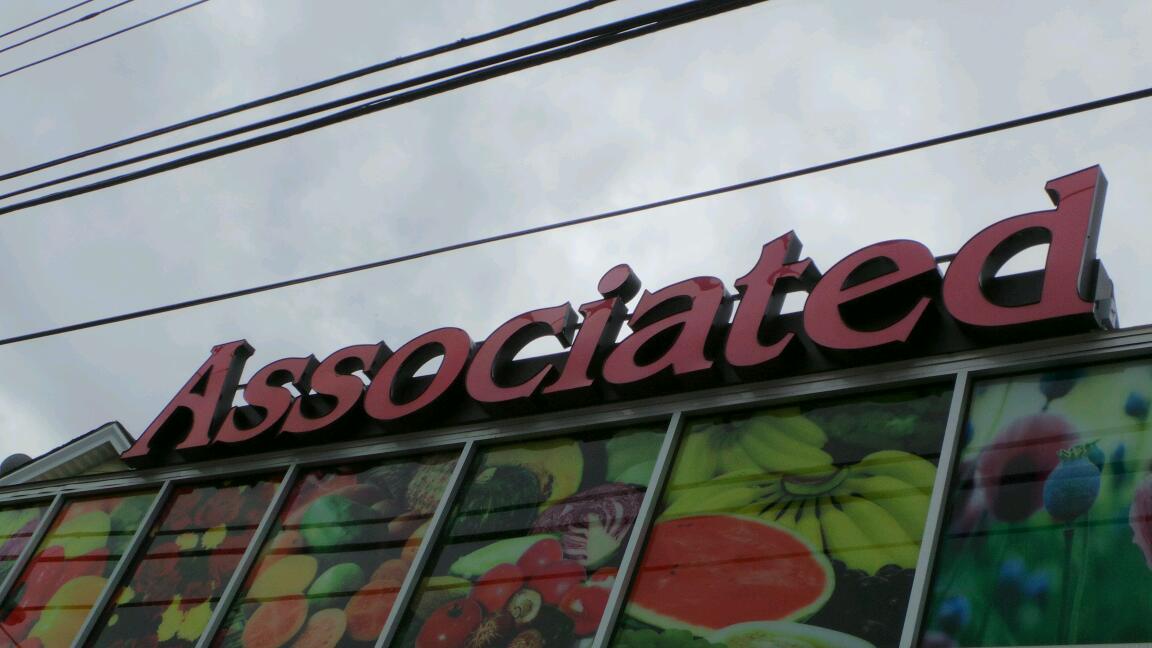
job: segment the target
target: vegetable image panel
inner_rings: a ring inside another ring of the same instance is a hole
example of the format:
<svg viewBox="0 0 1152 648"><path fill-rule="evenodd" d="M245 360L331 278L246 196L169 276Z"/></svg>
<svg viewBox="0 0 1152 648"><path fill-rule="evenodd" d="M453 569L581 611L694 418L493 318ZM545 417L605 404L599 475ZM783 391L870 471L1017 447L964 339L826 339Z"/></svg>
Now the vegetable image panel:
<svg viewBox="0 0 1152 648"><path fill-rule="evenodd" d="M146 493L69 501L63 507L0 609L0 634L16 645L49 648L68 648L106 585L110 575L136 531L139 523L154 499L156 493Z"/></svg>
<svg viewBox="0 0 1152 648"><path fill-rule="evenodd" d="M121 648L146 645L161 648L186 647L199 639L225 587L237 566L272 498L281 476L229 481L210 485L179 486L175 488L126 579L113 596L111 608L104 612L88 645Z"/></svg>
<svg viewBox="0 0 1152 648"><path fill-rule="evenodd" d="M439 503L458 455L452 454L323 468L304 473L295 485L212 645L239 648L270 648L289 645L304 648L358 648L372 646L378 638L430 518Z"/></svg>
<svg viewBox="0 0 1152 648"><path fill-rule="evenodd" d="M45 504L39 504L17 508L11 508L0 510L0 582L4 579L36 530L41 522L46 508Z"/></svg>
<svg viewBox="0 0 1152 648"><path fill-rule="evenodd" d="M1152 642L1152 617L1132 607L1147 606L1152 588L1152 445L1149 441L1148 420L1152 390L1152 361L1140 361L1069 369L977 382L973 388L930 591L922 645L989 646L1072 644L1125 644L1147 646Z"/></svg>
<svg viewBox="0 0 1152 648"><path fill-rule="evenodd" d="M929 388L792 407L709 416L691 421L685 430L611 645L617 647L698 646L828 648L895 648L899 643L936 472L951 393L950 388Z"/></svg>
<svg viewBox="0 0 1152 648"><path fill-rule="evenodd" d="M479 452L438 541L394 644L408 648L476 648L573 647L587 644L597 628L665 434L666 424L660 423L647 427L491 447Z"/></svg>

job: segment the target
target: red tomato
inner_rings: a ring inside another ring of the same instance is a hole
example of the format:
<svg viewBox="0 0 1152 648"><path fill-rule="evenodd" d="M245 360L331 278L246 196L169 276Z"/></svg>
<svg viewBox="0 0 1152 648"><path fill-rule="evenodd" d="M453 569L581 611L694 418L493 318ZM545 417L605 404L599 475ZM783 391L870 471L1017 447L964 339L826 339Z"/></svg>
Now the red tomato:
<svg viewBox="0 0 1152 648"><path fill-rule="evenodd" d="M416 648L463 648L467 643L469 637L480 624L484 616L483 610L477 602L470 599L460 599L446 603L434 611L423 624L415 645Z"/></svg>
<svg viewBox="0 0 1152 648"><path fill-rule="evenodd" d="M504 563L492 568L482 576L473 584L469 597L479 603L490 613L494 613L503 609L509 598L522 587L524 580L524 574L518 566L510 563Z"/></svg>
<svg viewBox="0 0 1152 648"><path fill-rule="evenodd" d="M535 543L529 547L516 563L521 569L527 578L533 578L541 569L564 559L563 548L560 542L554 538L545 538Z"/></svg>
<svg viewBox="0 0 1152 648"><path fill-rule="evenodd" d="M539 592L544 602L551 605L558 605L565 594L574 586L578 585L585 579L586 573L583 566L572 560L560 560L540 569L527 583L528 587Z"/></svg>
<svg viewBox="0 0 1152 648"><path fill-rule="evenodd" d="M605 587L578 585L568 590L558 607L574 621L574 633L578 636L589 636L595 633L605 609L610 592Z"/></svg>

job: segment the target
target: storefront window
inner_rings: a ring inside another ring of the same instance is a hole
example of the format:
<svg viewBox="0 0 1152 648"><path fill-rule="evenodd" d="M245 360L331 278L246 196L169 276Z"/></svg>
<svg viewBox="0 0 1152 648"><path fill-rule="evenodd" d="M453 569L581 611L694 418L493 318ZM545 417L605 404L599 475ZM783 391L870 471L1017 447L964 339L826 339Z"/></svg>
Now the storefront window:
<svg viewBox="0 0 1152 648"><path fill-rule="evenodd" d="M950 389L943 387L792 408L745 412L695 419L687 426L612 643L614 647L711 646L782 646L810 648L895 648L901 634L946 421Z"/></svg>
<svg viewBox="0 0 1152 648"><path fill-rule="evenodd" d="M976 383L965 427L926 616L924 646L989 646L1128 643L1146 645L1152 640L1152 618L1143 611L1152 589L1152 476L1148 473L1152 450L1148 432L1149 401L1152 396L1152 361L1075 368Z"/></svg>
<svg viewBox="0 0 1152 648"><path fill-rule="evenodd" d="M44 539L36 549L31 560L0 609L0 633L17 645L40 646L44 648L65 648L70 646L80 627L107 584L107 579L135 533L138 525L156 494L151 493L77 500L66 503Z"/></svg>
<svg viewBox="0 0 1152 648"><path fill-rule="evenodd" d="M650 427L572 438L561 438L494 447L480 452L442 533L394 646L480 646L487 648L522 646L573 647L595 634L666 430L664 422Z"/></svg>
<svg viewBox="0 0 1152 648"><path fill-rule="evenodd" d="M132 646L183 647L198 639L207 623L222 591L232 575L273 495L280 476L201 485L176 487L126 581L112 597L113 607L102 615L90 645L128 648Z"/></svg>
<svg viewBox="0 0 1152 648"><path fill-rule="evenodd" d="M430 517L440 501L456 461L456 454L321 469L304 473L291 492L285 506L213 645L218 646L325 646L331 648L352 648L374 646Z"/></svg>
<svg viewBox="0 0 1152 648"><path fill-rule="evenodd" d="M43 504L25 507L0 510L0 582L4 579L23 550L40 523L46 508Z"/></svg>

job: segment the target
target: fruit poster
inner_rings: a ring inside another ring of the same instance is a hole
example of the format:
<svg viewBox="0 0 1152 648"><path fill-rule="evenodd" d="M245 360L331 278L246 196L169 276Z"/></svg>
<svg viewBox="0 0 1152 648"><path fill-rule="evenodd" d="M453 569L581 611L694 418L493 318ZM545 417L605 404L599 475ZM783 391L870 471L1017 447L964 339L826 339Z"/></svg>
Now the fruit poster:
<svg viewBox="0 0 1152 648"><path fill-rule="evenodd" d="M304 473L293 487L278 520L212 645L233 648L275 648L292 645L301 648L365 648L375 645L430 518L439 503L455 464L456 454L323 468Z"/></svg>
<svg viewBox="0 0 1152 648"><path fill-rule="evenodd" d="M94 645L110 648L131 648L145 646L156 648L191 648L200 637L224 588L233 574L280 481L280 475L210 484L177 486L173 491L126 579L113 596L113 606L100 617L93 638Z"/></svg>
<svg viewBox="0 0 1152 648"><path fill-rule="evenodd" d="M1152 380L1152 362L1146 361L1059 370L976 383L959 453L922 639L923 646L994 646L1072 644L1130 644L1147 646L1152 639L1152 617L1146 612L1152 586L1152 444L1148 427Z"/></svg>
<svg viewBox="0 0 1152 648"><path fill-rule="evenodd" d="M0 607L0 631L6 639L29 648L69 648L80 627L107 584L107 580L137 530L138 525L154 498L155 492L69 501L64 506L9 595Z"/></svg>
<svg viewBox="0 0 1152 648"><path fill-rule="evenodd" d="M791 648L895 648L899 643L935 475L951 391L947 386L819 404L719 415L693 420L686 428L612 643L615 648L787 646Z"/></svg>
<svg viewBox="0 0 1152 648"><path fill-rule="evenodd" d="M667 426L662 422L650 427L492 447L479 452L441 536L394 645L412 648L570 648L587 644L599 626L624 548L628 541Z"/></svg>
<svg viewBox="0 0 1152 648"><path fill-rule="evenodd" d="M6 577L17 559L41 522L45 509L44 505L35 505L17 508L11 508L0 510L0 583Z"/></svg>

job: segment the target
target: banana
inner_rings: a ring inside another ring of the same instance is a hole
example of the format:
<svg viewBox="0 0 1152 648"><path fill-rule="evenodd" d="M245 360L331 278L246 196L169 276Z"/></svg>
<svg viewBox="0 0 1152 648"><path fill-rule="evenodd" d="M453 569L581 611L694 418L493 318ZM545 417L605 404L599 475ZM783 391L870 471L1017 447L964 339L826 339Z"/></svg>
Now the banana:
<svg viewBox="0 0 1152 648"><path fill-rule="evenodd" d="M797 514L796 526L796 530L810 542L817 550L825 550L825 543L820 521L817 515L817 507L815 501L809 500L803 502Z"/></svg>
<svg viewBox="0 0 1152 648"><path fill-rule="evenodd" d="M837 503L841 506L842 510L860 530L864 539L872 546L886 551L889 555L890 562L903 568L915 567L919 553L919 546L890 514L878 505L858 497L846 496L836 498Z"/></svg>
<svg viewBox="0 0 1152 648"><path fill-rule="evenodd" d="M884 475L874 475L867 477L851 477L846 483L848 490L878 505L892 515L911 538L921 538L929 509L929 497L920 490L892 477Z"/></svg>
<svg viewBox="0 0 1152 648"><path fill-rule="evenodd" d="M827 549L834 557L844 562L849 568L862 570L873 575L883 566L894 562L893 558L886 548L871 543L850 516L833 505L829 498L821 498L820 520Z"/></svg>
<svg viewBox="0 0 1152 648"><path fill-rule="evenodd" d="M759 473L763 472L762 467L745 450L740 443L734 440L717 451L717 465L721 471L728 472L739 470L753 470Z"/></svg>
<svg viewBox="0 0 1152 648"><path fill-rule="evenodd" d="M731 490L738 489L749 489L756 494L744 504L749 504L766 494L774 487L760 480L764 475L757 469L729 472L712 479L705 483L678 487L669 490L666 497L669 503L664 512L665 516L708 511L709 500Z"/></svg>
<svg viewBox="0 0 1152 648"><path fill-rule="evenodd" d="M778 429L762 427L760 433L749 432L741 436L740 441L744 449L755 462L771 472L780 472L790 474L824 473L834 470L831 457L827 452L794 439Z"/></svg>
<svg viewBox="0 0 1152 648"><path fill-rule="evenodd" d="M670 517L701 513L730 513L748 506L756 501L763 492L762 488L746 485L740 485L717 489L711 489L701 497L685 497L678 500L668 507L663 513L661 517Z"/></svg>
<svg viewBox="0 0 1152 648"><path fill-rule="evenodd" d="M760 516L764 520L784 527L798 533L797 514L803 502L794 500L765 510Z"/></svg>
<svg viewBox="0 0 1152 648"><path fill-rule="evenodd" d="M717 465L716 455L710 446L707 434L695 432L686 436L681 443L678 451L675 465L670 478L670 485L674 488L681 486L688 486L706 482L716 473Z"/></svg>
<svg viewBox="0 0 1152 648"><path fill-rule="evenodd" d="M920 490L925 494L930 495L935 481L936 473L936 466L930 462L914 454L896 450L883 450L871 454L865 457L852 468L857 474L866 476L873 475L885 475L902 481Z"/></svg>
<svg viewBox="0 0 1152 648"><path fill-rule="evenodd" d="M798 441L814 447L822 447L827 441L827 435L818 425L802 414L798 408L790 408L786 410L773 412L773 421L776 427Z"/></svg>

